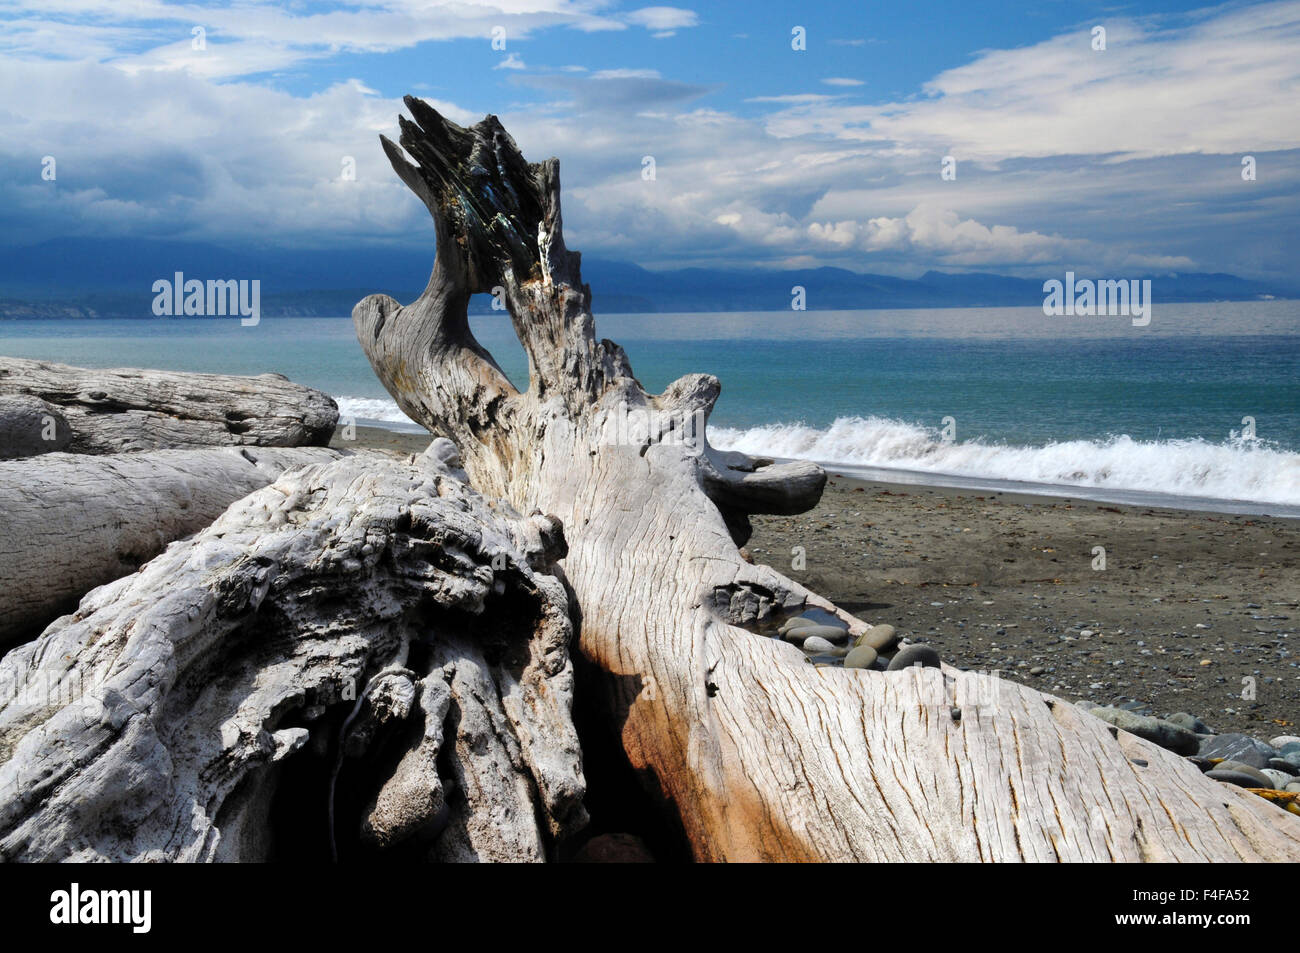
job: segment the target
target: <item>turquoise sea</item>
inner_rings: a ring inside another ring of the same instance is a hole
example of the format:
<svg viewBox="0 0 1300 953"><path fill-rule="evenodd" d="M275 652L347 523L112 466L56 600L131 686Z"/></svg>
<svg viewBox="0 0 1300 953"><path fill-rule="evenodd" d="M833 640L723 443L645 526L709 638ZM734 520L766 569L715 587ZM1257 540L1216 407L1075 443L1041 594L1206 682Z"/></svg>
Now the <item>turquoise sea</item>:
<svg viewBox="0 0 1300 953"><path fill-rule="evenodd" d="M713 444L781 457L809 458L859 472L958 485L1040 484L1075 487L1102 498L1131 499L1149 493L1186 500L1248 500L1264 511L1300 516L1300 301L1156 305L1150 326L1139 328L1123 317L1046 317L1039 308L874 311L597 315L597 334L622 343L642 384L656 391L681 374L698 371L718 375L724 390L709 427ZM410 425L372 374L347 318L266 318L247 328L236 319L0 320L0 353L89 366L140 366L237 374L275 371L335 395L345 416L398 429ZM526 386L526 362L505 316L472 317L473 331L517 384Z"/></svg>

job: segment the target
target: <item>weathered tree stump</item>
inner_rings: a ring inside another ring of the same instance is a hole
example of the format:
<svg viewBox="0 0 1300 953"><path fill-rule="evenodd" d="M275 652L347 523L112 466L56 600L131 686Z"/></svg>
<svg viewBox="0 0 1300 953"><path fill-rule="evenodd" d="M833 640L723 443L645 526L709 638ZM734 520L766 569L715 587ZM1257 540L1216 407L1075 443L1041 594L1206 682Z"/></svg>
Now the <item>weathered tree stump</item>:
<svg viewBox="0 0 1300 953"><path fill-rule="evenodd" d="M478 490L561 518L571 547L563 566L579 603L581 653L601 672L595 690L630 762L678 819L696 857L703 860L1282 860L1300 857L1300 821L1251 793L1207 779L1188 763L1047 695L1009 682L942 667L886 672L815 668L793 647L755 632L764 621L811 606L836 614L857 634L869 627L774 570L740 558L750 512L798 512L816 504L826 478L811 464L775 465L709 447L703 425L720 391L715 377L687 375L656 396L642 389L618 345L595 338L588 286L562 236L558 161L528 164L495 116L464 129L408 96L413 121L401 120L401 149L384 138L383 146L400 178L423 200L433 217L437 244L433 274L421 298L404 307L388 296L369 296L353 310L358 337L379 377L407 414L457 444ZM468 297L502 288L516 332L529 357L529 390L520 394L469 332Z"/></svg>

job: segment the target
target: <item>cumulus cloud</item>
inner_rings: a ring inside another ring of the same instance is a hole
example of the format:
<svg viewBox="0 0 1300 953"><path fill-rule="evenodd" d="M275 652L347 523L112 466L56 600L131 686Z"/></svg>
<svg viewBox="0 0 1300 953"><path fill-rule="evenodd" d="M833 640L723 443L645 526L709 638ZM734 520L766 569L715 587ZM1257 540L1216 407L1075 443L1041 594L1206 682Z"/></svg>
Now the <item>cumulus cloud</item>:
<svg viewBox="0 0 1300 953"><path fill-rule="evenodd" d="M802 89L751 98L734 112L710 105L714 88L641 67L535 66L544 45L529 48L530 71L514 51L491 61L507 74L482 74L526 96L495 108L529 158L562 157L566 231L573 248L656 266L816 263L905 275L940 267L1034 274L1071 268L1169 268L1289 276L1300 219L1300 131L1290 114L1300 63L1287 54L1300 34L1300 3L1272 3L1241 10L1217 8L1187 20L1108 21L1108 50L1094 54L1085 28L1024 48L979 53L968 65L938 74L915 100L862 105L859 95ZM316 59L347 65L346 51L393 49L429 38L489 38L492 25L504 25L511 42L549 28L586 30L695 25L694 12L617 14L606 3L536 0L442 4L433 18L417 0L311 8L173 6L137 0L126 17L106 0L14 0L19 8L0 35L0 235L23 244L62 234L137 235L312 245L428 240L428 214L393 176L375 142L380 131L394 137L401 102L362 79L329 82L313 92L257 80L263 73ZM443 98L432 103L458 123L474 122L483 112ZM1260 180L1241 181L1238 149L1257 155ZM48 153L59 159L57 182L40 180L38 159ZM191 24L207 22L207 50L192 49ZM940 179L940 160L957 158L956 180ZM40 28L81 11L77 28ZM356 159L356 181L339 177L345 156ZM644 155L656 159L655 180L641 177ZM820 82L851 91L842 76Z"/></svg>
<svg viewBox="0 0 1300 953"><path fill-rule="evenodd" d="M693 10L666 6L650 6L633 11L625 17L629 22L646 28L654 32L654 36L672 36L677 29L689 28L698 25L698 16Z"/></svg>
<svg viewBox="0 0 1300 953"><path fill-rule="evenodd" d="M984 161L1068 155L1159 156L1196 152L1223 154L1300 148L1300 123L1295 122L1295 95L1300 76L1300 5L1290 0L1204 13L1185 25L1164 26L1157 20L1106 19L1107 49L1093 50L1089 25L1025 48L985 51L967 65L945 71L926 84L923 99L867 106L822 108L814 101L771 117L768 128L775 136L827 135L869 142L897 142Z"/></svg>

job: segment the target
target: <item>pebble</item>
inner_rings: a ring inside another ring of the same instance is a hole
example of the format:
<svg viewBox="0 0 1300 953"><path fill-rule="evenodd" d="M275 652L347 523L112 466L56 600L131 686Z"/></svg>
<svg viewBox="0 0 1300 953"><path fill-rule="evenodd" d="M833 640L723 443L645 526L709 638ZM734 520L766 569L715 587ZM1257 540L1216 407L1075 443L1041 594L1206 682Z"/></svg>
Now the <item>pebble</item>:
<svg viewBox="0 0 1300 953"><path fill-rule="evenodd" d="M1283 789L1288 792L1300 792L1300 779L1293 779L1285 785L1287 786Z"/></svg>
<svg viewBox="0 0 1300 953"><path fill-rule="evenodd" d="M877 660L878 654L875 648L867 645L858 645L849 652L844 661L844 668L863 669L871 668Z"/></svg>
<svg viewBox="0 0 1300 953"><path fill-rule="evenodd" d="M804 640L801 647L805 654L812 655L827 655L832 656L845 655L847 650L837 647L827 640L817 636L811 636Z"/></svg>
<svg viewBox="0 0 1300 953"><path fill-rule="evenodd" d="M1278 756L1279 752L1271 746L1242 733L1228 733L1210 737L1203 740L1198 753L1203 758L1221 758L1242 763L1256 769L1266 766L1270 758Z"/></svg>
<svg viewBox="0 0 1300 953"><path fill-rule="evenodd" d="M1248 788L1254 788L1269 785L1261 785L1258 778L1235 771L1218 767L1208 772L1205 776L1215 780Z"/></svg>
<svg viewBox="0 0 1300 953"><path fill-rule="evenodd" d="M889 663L887 669L889 671L897 671L917 665L936 668L940 667L940 657L937 651L928 645L920 644L913 644L905 647L899 651Z"/></svg>
<svg viewBox="0 0 1300 953"><path fill-rule="evenodd" d="M778 631L780 635L784 636L795 629L821 625L815 620L800 616L792 618L786 621L779 627Z"/></svg>
<svg viewBox="0 0 1300 953"><path fill-rule="evenodd" d="M899 637L894 626L886 624L882 624L873 627L858 638L855 644L860 647L870 647L878 652L890 649L898 642Z"/></svg>
<svg viewBox="0 0 1300 953"><path fill-rule="evenodd" d="M1287 785L1294 780L1291 775L1285 772L1269 768L1264 768L1260 771L1272 781L1271 788L1278 790L1285 790Z"/></svg>
<svg viewBox="0 0 1300 953"><path fill-rule="evenodd" d="M1165 720L1173 724L1199 734L1213 734L1212 730L1200 719L1186 712L1177 712L1168 716Z"/></svg>
<svg viewBox="0 0 1300 953"><path fill-rule="evenodd" d="M1164 720L1134 712L1123 708L1097 707L1090 710L1091 714L1114 726L1181 755L1196 755L1200 746L1200 740L1195 733Z"/></svg>
<svg viewBox="0 0 1300 953"><path fill-rule="evenodd" d="M819 638L834 644L845 643L849 638L849 633L847 629L829 625L802 626L789 634L799 636L803 639L814 638Z"/></svg>
<svg viewBox="0 0 1300 953"><path fill-rule="evenodd" d="M1300 747L1300 737L1283 735L1275 737L1269 740L1270 745L1280 750L1284 750L1287 745L1294 744Z"/></svg>
<svg viewBox="0 0 1300 953"><path fill-rule="evenodd" d="M1247 764L1232 760L1226 760L1216 765L1214 770L1228 771L1254 778L1256 783L1250 786L1269 788L1273 788L1273 779L1262 771Z"/></svg>

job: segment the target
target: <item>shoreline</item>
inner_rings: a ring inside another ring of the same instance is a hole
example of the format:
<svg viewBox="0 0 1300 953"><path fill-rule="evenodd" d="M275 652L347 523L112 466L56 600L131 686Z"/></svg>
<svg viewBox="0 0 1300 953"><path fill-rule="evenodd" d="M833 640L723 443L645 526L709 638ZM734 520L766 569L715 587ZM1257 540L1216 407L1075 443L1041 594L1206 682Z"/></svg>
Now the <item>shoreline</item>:
<svg viewBox="0 0 1300 953"><path fill-rule="evenodd" d="M765 562L872 624L889 623L912 642L928 642L955 668L993 671L1069 701L1141 701L1159 716L1186 710L1219 731L1242 731L1264 737L1288 733L1300 717L1300 666L1291 655L1300 591L1300 525L1294 519L1137 505L1041 494L867 480L832 469L819 506L798 516L755 516L747 550L754 562ZM406 433L358 425L354 442L336 438L332 446L420 453L431 439L427 433ZM792 568L794 547L804 548L804 569ZM1105 569L1093 569L1098 545L1106 549Z"/></svg>
<svg viewBox="0 0 1300 953"><path fill-rule="evenodd" d="M990 493L1035 499L1052 499L1073 502L1091 502L1193 513L1213 513L1300 520L1300 505L1215 497L1182 496L1165 492L1064 484L1054 484L947 473L812 460L828 472L869 483L920 488L946 489ZM356 425L358 440L384 441L395 447L410 448L409 452L421 452L430 439L426 431L416 423L403 424L389 421L359 420ZM794 458L769 456L778 462L794 462ZM382 435L396 435L401 438L395 442ZM347 443L341 441L330 446L346 447ZM362 438L363 431L370 435Z"/></svg>

